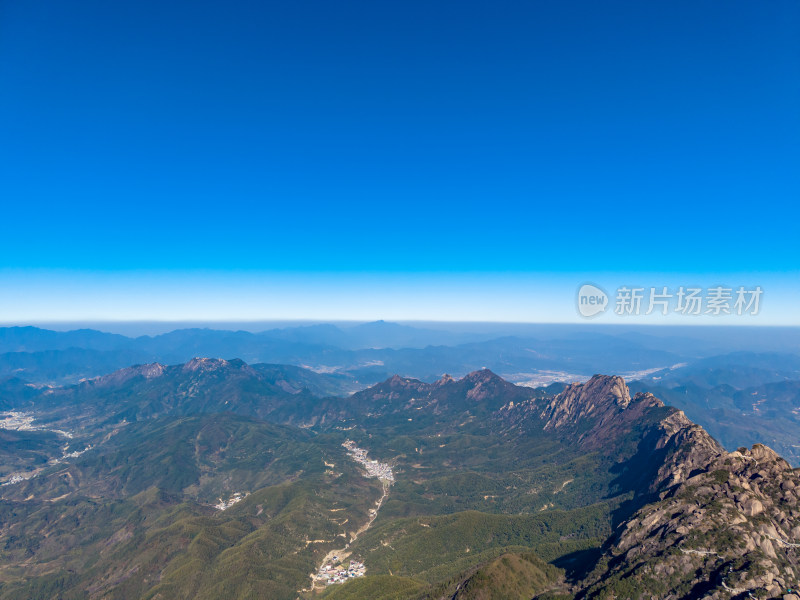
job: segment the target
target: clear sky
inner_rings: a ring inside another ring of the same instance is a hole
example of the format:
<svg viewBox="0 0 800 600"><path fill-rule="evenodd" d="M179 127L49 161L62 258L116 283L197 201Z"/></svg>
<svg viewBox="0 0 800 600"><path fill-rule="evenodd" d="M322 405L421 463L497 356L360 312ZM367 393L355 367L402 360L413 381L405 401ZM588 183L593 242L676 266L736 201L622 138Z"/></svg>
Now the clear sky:
<svg viewBox="0 0 800 600"><path fill-rule="evenodd" d="M329 2L11 1L0 3L0 194L3 198L0 254L0 321L111 318L444 318L491 320L569 320L560 307L585 280L612 288L638 277L644 286L689 283L772 286L769 322L799 324L800 218L800 4L794 0L753 1L587 2ZM545 309L532 298L551 298Z"/></svg>

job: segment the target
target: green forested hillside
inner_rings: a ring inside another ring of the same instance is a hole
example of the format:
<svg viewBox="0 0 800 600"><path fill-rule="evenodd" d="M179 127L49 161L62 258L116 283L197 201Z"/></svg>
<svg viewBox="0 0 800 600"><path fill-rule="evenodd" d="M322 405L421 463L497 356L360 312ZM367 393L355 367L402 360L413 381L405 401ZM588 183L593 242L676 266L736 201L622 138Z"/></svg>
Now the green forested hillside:
<svg viewBox="0 0 800 600"><path fill-rule="evenodd" d="M317 559L352 531L353 524L363 522L381 490L376 481L362 478L337 444L319 445L308 432L227 415L208 415L130 425L95 452L88 453L71 463L52 467L30 481L1 489L5 499L0 504L0 545L4 549L0 577L0 597L16 598L89 597L126 598L151 596L168 598L289 597L305 584ZM235 492L249 495L223 512L211 505ZM326 461L337 466L335 471L325 466Z"/></svg>
<svg viewBox="0 0 800 600"><path fill-rule="evenodd" d="M553 587L562 574L558 568L544 562L534 554L529 552L504 554L485 565L480 566L475 573L459 584L452 600L528 600L538 593Z"/></svg>
<svg viewBox="0 0 800 600"><path fill-rule="evenodd" d="M609 522L611 507L604 503L570 511L548 511L535 514L503 515L470 511L441 516L388 519L372 528L353 545L354 551L366 557L370 572L412 577L432 583L453 577L465 569L487 557L494 557L509 549L531 548L540 558L550 561L572 552L599 545L610 533Z"/></svg>

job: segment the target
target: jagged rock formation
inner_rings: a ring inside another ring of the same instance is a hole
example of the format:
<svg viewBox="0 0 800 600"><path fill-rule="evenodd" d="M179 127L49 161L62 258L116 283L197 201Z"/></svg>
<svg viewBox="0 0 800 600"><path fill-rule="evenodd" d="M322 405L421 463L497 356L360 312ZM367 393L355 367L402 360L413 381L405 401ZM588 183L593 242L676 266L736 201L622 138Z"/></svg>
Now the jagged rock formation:
<svg viewBox="0 0 800 600"><path fill-rule="evenodd" d="M572 384L554 397L543 400L532 399L521 403L507 403L498 413L509 428L521 430L532 427L542 427L547 431L556 432L587 452L598 452L609 457L621 474L619 485L623 488L635 492L637 496L652 499L667 486L674 485L686 479L694 469L701 468L722 451L721 446L699 426L693 423L679 410L666 406L651 394L640 393L631 398L627 385L621 377L596 375L587 382Z"/></svg>
<svg viewBox="0 0 800 600"><path fill-rule="evenodd" d="M533 400L504 406L498 414L517 429L534 426L537 416L545 430L556 431L589 452L598 451L614 457L627 476L626 484L639 500L628 505L636 511L618 526L593 574L572 588L577 598L615 598L680 599L779 598L800 587L800 471L793 470L788 463L763 444L728 454L705 430L688 419L683 412L666 406L652 395L640 393L632 398L622 378L597 375L584 384L574 384L545 402Z"/></svg>
<svg viewBox="0 0 800 600"><path fill-rule="evenodd" d="M159 363L149 363L151 364L136 365L115 371L109 374L82 381L78 384L86 388L91 387L97 388L118 386L136 378L150 379L162 376L168 367Z"/></svg>
<svg viewBox="0 0 800 600"><path fill-rule="evenodd" d="M696 468L687 479L663 492L660 500L644 507L620 528L607 554L579 596L588 598L625 597L633 593L649 598L706 598L717 600L732 598L782 598L800 585L800 475L773 451L761 444L731 453L721 452L702 468Z"/></svg>
<svg viewBox="0 0 800 600"><path fill-rule="evenodd" d="M590 418L597 420L601 423L605 423L628 407L631 401L630 393L623 379L617 376L609 376L596 375L587 382L571 384L562 392L554 396L540 416L545 422L545 429L555 429L567 426L575 426L581 421Z"/></svg>

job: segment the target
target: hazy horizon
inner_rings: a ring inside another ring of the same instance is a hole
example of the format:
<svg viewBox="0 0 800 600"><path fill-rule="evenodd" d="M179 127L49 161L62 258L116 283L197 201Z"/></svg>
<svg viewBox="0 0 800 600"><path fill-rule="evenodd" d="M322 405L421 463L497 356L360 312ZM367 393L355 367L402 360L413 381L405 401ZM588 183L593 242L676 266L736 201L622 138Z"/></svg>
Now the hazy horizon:
<svg viewBox="0 0 800 600"><path fill-rule="evenodd" d="M362 320L311 319L305 320L196 320L179 321L140 320L94 321L90 320L58 321L0 321L0 327L32 327L63 332L87 329L133 337L143 335L151 336L189 329L201 329L225 331L244 331L250 333L261 333L274 330L321 325L332 325L344 329L378 323L394 324L408 327L458 333L516 335L523 336L538 333L591 332L596 333L609 332L615 335L627 333L645 332L657 336L677 336L692 333L701 334L705 332L717 333L730 332L733 336L747 331L764 330L800 330L799 325L765 325L756 323L718 324L703 322L682 324L614 322L608 323L589 321L555 323L551 322L461 321L384 319Z"/></svg>
<svg viewBox="0 0 800 600"><path fill-rule="evenodd" d="M186 321L190 322L241 321L431 321L529 323L607 323L693 325L700 323L714 325L800 325L800 273L741 272L701 273L458 273L350 273L172 272L126 271L99 273L80 271L0 270L0 280L5 283L5 293L0 296L0 316L4 322L129 321ZM697 315L676 314L674 307L677 290L693 286L705 291L724 285L731 296L728 309L732 313L737 288L762 289L757 314L707 314L705 306ZM648 315L646 297L638 314L614 314L614 293L626 286L638 286L646 292L667 287L673 297L670 311L664 315L659 309ZM590 320L580 316L576 306L578 287L586 283L597 284L609 294L610 309Z"/></svg>

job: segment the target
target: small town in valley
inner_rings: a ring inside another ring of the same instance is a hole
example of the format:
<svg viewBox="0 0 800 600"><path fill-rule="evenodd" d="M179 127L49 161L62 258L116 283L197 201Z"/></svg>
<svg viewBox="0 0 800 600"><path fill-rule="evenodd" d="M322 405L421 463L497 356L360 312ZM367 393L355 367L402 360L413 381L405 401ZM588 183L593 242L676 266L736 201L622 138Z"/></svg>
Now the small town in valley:
<svg viewBox="0 0 800 600"><path fill-rule="evenodd" d="M223 511L244 499L249 495L249 492L242 493L240 492L235 492L227 501L222 498L219 498L219 503L213 506L219 510Z"/></svg>
<svg viewBox="0 0 800 600"><path fill-rule="evenodd" d="M380 508L388 494L389 487L394 481L394 475L389 464L371 460L367 457L368 451L358 447L354 441L348 439L342 445L347 451L349 457L364 467L366 477L377 478L383 483L383 494L376 504L369 512L370 516L369 521L351 537L350 543L346 544L344 549L332 551L326 556L318 570L313 576L314 586L324 586L343 583L350 579L364 576L366 572L365 565L361 562L350 558L349 544L356 540L358 536L369 528L374 521Z"/></svg>
<svg viewBox="0 0 800 600"><path fill-rule="evenodd" d="M368 477L375 477L389 483L394 482L394 476L391 467L388 463L381 463L376 460L371 460L367 458L368 451L356 446L355 442L347 439L342 445L348 452L351 458L360 464L365 468Z"/></svg>
<svg viewBox="0 0 800 600"><path fill-rule="evenodd" d="M43 425L34 424L35 419L33 414L28 412L11 411L0 412L0 429L16 431L49 431L60 435L66 438L70 439L74 436L69 432L57 429L49 429Z"/></svg>
<svg viewBox="0 0 800 600"><path fill-rule="evenodd" d="M338 556L334 555L331 560L323 565L319 570L315 578L316 582L327 585L343 583L350 579L364 576L366 570L363 563L355 560L350 560L348 565L345 564L345 559Z"/></svg>

